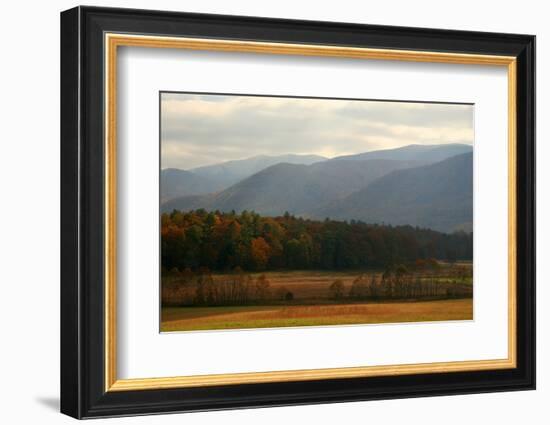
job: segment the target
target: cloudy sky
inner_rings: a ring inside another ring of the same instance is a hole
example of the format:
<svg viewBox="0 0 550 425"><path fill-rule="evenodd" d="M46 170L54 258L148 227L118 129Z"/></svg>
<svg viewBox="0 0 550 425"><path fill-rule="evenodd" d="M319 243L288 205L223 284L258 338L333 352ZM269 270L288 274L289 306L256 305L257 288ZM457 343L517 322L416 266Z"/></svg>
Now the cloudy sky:
<svg viewBox="0 0 550 425"><path fill-rule="evenodd" d="M473 122L473 106L423 103L284 98L163 93L161 97L161 166L185 169L259 155L316 154L331 158L337 156L398 147L411 144L473 143L474 137Z"/></svg>

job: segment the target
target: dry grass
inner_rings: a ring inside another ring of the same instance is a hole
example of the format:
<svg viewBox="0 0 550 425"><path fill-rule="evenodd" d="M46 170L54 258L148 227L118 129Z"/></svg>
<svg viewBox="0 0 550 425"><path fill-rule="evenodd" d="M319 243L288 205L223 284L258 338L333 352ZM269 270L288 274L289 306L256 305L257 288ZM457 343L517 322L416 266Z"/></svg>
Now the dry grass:
<svg viewBox="0 0 550 425"><path fill-rule="evenodd" d="M381 271L326 271L312 270L292 271L276 271L257 273L245 273L255 281L261 274L266 277L270 285L271 293L275 295L278 288L285 288L291 292L295 301L301 304L326 303L330 298L329 289L330 285L337 280L341 281L344 286L344 293L348 293L355 279L362 275L370 279L373 274L380 280ZM163 296L163 302L168 306L188 305L192 303L196 289L194 283L189 283L170 293L166 292ZM462 278L453 277L448 267L433 273L418 273L419 278L424 281L435 279L439 283L459 283L463 285L472 285L472 279L470 275ZM229 281L235 278L235 274L216 273L212 275L215 282Z"/></svg>
<svg viewBox="0 0 550 425"><path fill-rule="evenodd" d="M279 327L298 326L313 326L355 324L386 323L455 320L471 320L473 316L473 299L467 299L418 302L391 302L379 303L279 306L190 307L170 308L162 308L161 331L178 331Z"/></svg>

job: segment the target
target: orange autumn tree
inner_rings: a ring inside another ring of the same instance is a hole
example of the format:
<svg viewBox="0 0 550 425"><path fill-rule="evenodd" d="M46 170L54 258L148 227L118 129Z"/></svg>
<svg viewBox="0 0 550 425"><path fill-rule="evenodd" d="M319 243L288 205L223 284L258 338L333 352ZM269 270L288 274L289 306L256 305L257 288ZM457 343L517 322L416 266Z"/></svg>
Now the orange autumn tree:
<svg viewBox="0 0 550 425"><path fill-rule="evenodd" d="M260 270L264 270L266 267L269 260L271 248L270 247L263 237L257 237L251 241L251 251L250 253L252 262L255 269Z"/></svg>

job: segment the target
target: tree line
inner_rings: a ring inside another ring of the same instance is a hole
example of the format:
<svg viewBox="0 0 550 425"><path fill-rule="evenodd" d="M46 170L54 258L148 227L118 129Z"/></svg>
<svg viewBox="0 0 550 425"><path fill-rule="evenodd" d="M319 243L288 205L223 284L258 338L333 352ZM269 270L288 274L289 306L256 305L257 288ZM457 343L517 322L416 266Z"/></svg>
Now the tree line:
<svg viewBox="0 0 550 425"><path fill-rule="evenodd" d="M354 279L351 284L346 285L343 280L337 279L313 296L303 297L295 300L295 294L285 285L273 285L264 273L254 277L238 268L231 273L214 277L207 268L201 268L195 272L188 268L182 271L175 268L163 275L162 302L163 306L207 306L293 304L309 303L313 300L325 300L340 303L395 299L436 299L463 298L472 296L472 286L468 281L472 270L462 267L445 268L444 273L445 278L441 279L436 270L417 269L411 270L403 265L387 269L382 273L361 274Z"/></svg>
<svg viewBox="0 0 550 425"><path fill-rule="evenodd" d="M451 280L441 281L435 277L421 278L420 274L411 272L403 264L387 270L380 276L373 274L369 276L362 274L355 279L347 292L344 283L340 280L334 281L329 288L330 298L340 300L347 298L353 300L374 300L397 299L464 298L473 296L473 287L465 281L469 273L465 271Z"/></svg>
<svg viewBox="0 0 550 425"><path fill-rule="evenodd" d="M164 273L174 268L181 270L188 268L196 270L204 266L213 271L227 271L239 267L247 271L317 269L336 270L370 268L386 268L393 265L435 258L452 262L458 260L471 260L473 248L472 233L458 232L450 234L409 226L396 226L369 224L359 221L311 220L287 214L277 217L264 217L254 212L244 211L240 214L200 210L185 212L175 210L161 215L161 262Z"/></svg>
<svg viewBox="0 0 550 425"><path fill-rule="evenodd" d="M270 281L263 274L255 278L249 275L244 274L242 270L238 269L222 278L214 278L206 268L202 268L194 274L189 268L181 272L174 268L163 276L162 295L162 305L177 305L214 306L260 304L268 304L274 301L292 301L294 297L292 292L283 286L273 288Z"/></svg>

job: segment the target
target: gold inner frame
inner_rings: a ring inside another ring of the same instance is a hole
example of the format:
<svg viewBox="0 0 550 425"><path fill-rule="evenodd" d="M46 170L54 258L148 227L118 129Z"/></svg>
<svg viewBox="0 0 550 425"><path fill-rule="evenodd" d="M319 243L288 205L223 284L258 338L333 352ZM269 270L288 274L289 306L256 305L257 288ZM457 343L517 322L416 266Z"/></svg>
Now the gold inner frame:
<svg viewBox="0 0 550 425"><path fill-rule="evenodd" d="M347 47L208 39L169 37L105 33L105 51L105 219L105 391L120 391L277 382L415 374L420 373L438 373L516 368L516 261L517 257L516 222L516 58L512 56L504 56ZM502 66L507 68L508 76L508 357L504 359L354 367L205 375L166 377L160 378L118 379L116 371L117 354L116 349L116 267L117 263L116 248L116 194L117 182L116 178L117 68L117 48L121 46L239 52L270 54L314 56L441 63Z"/></svg>

